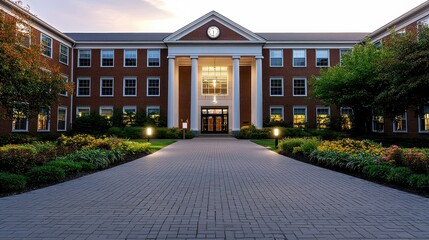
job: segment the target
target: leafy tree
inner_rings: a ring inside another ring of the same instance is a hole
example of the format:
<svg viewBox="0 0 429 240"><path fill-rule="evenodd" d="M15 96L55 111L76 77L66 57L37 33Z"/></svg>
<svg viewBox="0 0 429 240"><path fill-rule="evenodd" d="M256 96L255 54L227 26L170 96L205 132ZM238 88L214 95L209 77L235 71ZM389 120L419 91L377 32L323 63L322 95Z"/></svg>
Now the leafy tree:
<svg viewBox="0 0 429 240"><path fill-rule="evenodd" d="M49 64L48 59L42 55L42 46L35 41L38 37L35 33L31 31L31 19L23 14L15 13L16 18L6 14L0 10L0 105L2 117L11 117L14 110L20 112L29 117L36 116L41 108L46 108L54 104L58 101L60 92L66 90L71 91L71 85L66 84L59 70L59 65ZM27 40L34 39L31 41Z"/></svg>

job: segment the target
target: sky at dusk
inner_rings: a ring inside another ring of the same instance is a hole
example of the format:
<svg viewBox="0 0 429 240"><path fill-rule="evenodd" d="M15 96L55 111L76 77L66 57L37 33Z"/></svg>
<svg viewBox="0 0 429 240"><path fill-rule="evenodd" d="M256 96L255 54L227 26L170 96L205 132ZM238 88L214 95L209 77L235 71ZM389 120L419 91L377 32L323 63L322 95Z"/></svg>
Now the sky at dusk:
<svg viewBox="0 0 429 240"><path fill-rule="evenodd" d="M173 32L211 11L214 10L251 31L258 32L371 32L426 1L422 0L324 0L293 0L204 0L22 0L23 6L30 5L30 11L46 22L63 32Z"/></svg>

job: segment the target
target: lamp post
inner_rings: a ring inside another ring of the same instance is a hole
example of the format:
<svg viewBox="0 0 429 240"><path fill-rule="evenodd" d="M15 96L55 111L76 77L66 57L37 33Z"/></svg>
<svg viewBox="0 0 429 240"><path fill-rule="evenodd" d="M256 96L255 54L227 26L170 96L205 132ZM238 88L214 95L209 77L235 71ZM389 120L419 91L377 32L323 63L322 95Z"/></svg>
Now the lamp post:
<svg viewBox="0 0 429 240"><path fill-rule="evenodd" d="M275 147L277 150L278 145L279 131L279 129L278 128L274 128L274 132L273 132L275 139Z"/></svg>
<svg viewBox="0 0 429 240"><path fill-rule="evenodd" d="M149 127L146 129L147 141L150 142L150 138L152 135L153 130L151 129L153 128Z"/></svg>

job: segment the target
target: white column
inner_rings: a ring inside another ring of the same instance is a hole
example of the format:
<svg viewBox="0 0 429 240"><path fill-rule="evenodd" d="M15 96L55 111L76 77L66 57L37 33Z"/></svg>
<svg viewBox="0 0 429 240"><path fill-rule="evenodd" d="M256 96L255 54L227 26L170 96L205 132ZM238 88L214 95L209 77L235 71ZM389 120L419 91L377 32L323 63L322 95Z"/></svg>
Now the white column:
<svg viewBox="0 0 429 240"><path fill-rule="evenodd" d="M191 76L191 96L190 117L190 130L194 132L198 132L199 131L198 126L198 112L199 114L198 107L198 80L198 56L191 56L192 61Z"/></svg>
<svg viewBox="0 0 429 240"><path fill-rule="evenodd" d="M232 128L233 134L238 133L240 129L240 83L239 70L240 56L233 56L233 108L233 126Z"/></svg>
<svg viewBox="0 0 429 240"><path fill-rule="evenodd" d="M255 97L256 107L256 120L255 124L258 129L262 128L263 126L263 108L262 110L263 104L262 81L262 61L263 57L261 56L257 56L256 59L256 93Z"/></svg>
<svg viewBox="0 0 429 240"><path fill-rule="evenodd" d="M175 104L175 57L173 56L168 56L168 64L169 62L168 69L168 102L167 123L167 127L170 128L174 127L174 119L175 119L174 115L175 111L174 112Z"/></svg>

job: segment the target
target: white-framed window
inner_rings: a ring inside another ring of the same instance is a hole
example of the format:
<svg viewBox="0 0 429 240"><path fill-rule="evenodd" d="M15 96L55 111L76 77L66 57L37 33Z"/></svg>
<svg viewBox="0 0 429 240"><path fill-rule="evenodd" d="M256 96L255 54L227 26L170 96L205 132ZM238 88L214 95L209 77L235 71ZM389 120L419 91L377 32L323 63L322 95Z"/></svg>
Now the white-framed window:
<svg viewBox="0 0 429 240"><path fill-rule="evenodd" d="M277 77L274 77L270 78L270 96L282 96L284 95L283 91L284 87L283 86L283 78Z"/></svg>
<svg viewBox="0 0 429 240"><path fill-rule="evenodd" d="M224 96L228 95L228 67L226 66L203 66L202 69L201 77L202 81L202 95L220 95Z"/></svg>
<svg viewBox="0 0 429 240"><path fill-rule="evenodd" d="M297 78L293 78L293 96L307 96L307 80L306 78L296 77Z"/></svg>
<svg viewBox="0 0 429 240"><path fill-rule="evenodd" d="M342 107L340 108L341 122L341 126L342 130L350 130L352 127L352 122L353 112L352 108L346 107Z"/></svg>
<svg viewBox="0 0 429 240"><path fill-rule="evenodd" d="M328 67L330 66L329 49L316 49L316 67Z"/></svg>
<svg viewBox="0 0 429 240"><path fill-rule="evenodd" d="M147 50L147 67L160 67L160 50L158 49L151 49Z"/></svg>
<svg viewBox="0 0 429 240"><path fill-rule="evenodd" d="M89 78L78 78L77 81L77 96L81 97L82 96L86 97L90 96L91 90L91 79Z"/></svg>
<svg viewBox="0 0 429 240"><path fill-rule="evenodd" d="M296 128L305 128L305 126L307 122L307 107L305 106L294 106L293 109L293 127Z"/></svg>
<svg viewBox="0 0 429 240"><path fill-rule="evenodd" d="M77 118L87 116L91 115L90 114L90 107L84 107L78 106L80 107L76 107L76 116Z"/></svg>
<svg viewBox="0 0 429 240"><path fill-rule="evenodd" d="M38 114L37 125L37 131L40 132L45 132L50 131L50 109L48 108L42 108Z"/></svg>
<svg viewBox="0 0 429 240"><path fill-rule="evenodd" d="M67 129L67 107L58 107L57 122L57 131L66 131Z"/></svg>
<svg viewBox="0 0 429 240"><path fill-rule="evenodd" d="M104 77L100 78L100 96L107 97L115 96L114 95L114 79L110 77Z"/></svg>
<svg viewBox="0 0 429 240"><path fill-rule="evenodd" d="M136 119L136 115L137 111L136 110L136 106L123 106L123 115L124 123L127 125L133 125L135 123Z"/></svg>
<svg viewBox="0 0 429 240"><path fill-rule="evenodd" d="M429 16L427 16L423 18L418 21L417 24L418 28L423 27L429 27Z"/></svg>
<svg viewBox="0 0 429 240"><path fill-rule="evenodd" d="M28 48L31 44L31 28L28 24L20 23L22 22L18 22L16 23L17 31L17 35L22 46L26 47ZM1 18L1 13L0 16Z"/></svg>
<svg viewBox="0 0 429 240"><path fill-rule="evenodd" d="M429 104L427 104L422 107L423 108L420 113L418 121L419 132L422 133L429 133Z"/></svg>
<svg viewBox="0 0 429 240"><path fill-rule="evenodd" d="M68 92L64 89L64 90L60 92L60 96L68 96ZM64 75L62 75L63 78L66 83L68 83L69 79L69 77Z"/></svg>
<svg viewBox="0 0 429 240"><path fill-rule="evenodd" d="M151 77L147 78L147 96L160 96L160 78L158 77Z"/></svg>
<svg viewBox="0 0 429 240"><path fill-rule="evenodd" d="M28 130L28 119L26 115L22 112L14 109L13 114L12 127L12 131L15 132L27 132Z"/></svg>
<svg viewBox="0 0 429 240"><path fill-rule="evenodd" d="M281 49L270 49L270 67L283 67L283 50Z"/></svg>
<svg viewBox="0 0 429 240"><path fill-rule="evenodd" d="M293 49L293 67L306 67L307 64L306 59L306 50L304 49Z"/></svg>
<svg viewBox="0 0 429 240"><path fill-rule="evenodd" d="M91 67L91 50L89 49L82 49L78 50L78 67Z"/></svg>
<svg viewBox="0 0 429 240"><path fill-rule="evenodd" d="M41 41L43 49L42 55L52 58L52 38L42 33L41 34Z"/></svg>
<svg viewBox="0 0 429 240"><path fill-rule="evenodd" d="M59 59L60 63L62 63L66 65L68 65L69 53L69 46L68 48L65 44L61 43L60 44L60 54Z"/></svg>
<svg viewBox="0 0 429 240"><path fill-rule="evenodd" d="M373 126L373 132L377 132L381 133L384 132L384 116L380 115L373 115L372 128Z"/></svg>
<svg viewBox="0 0 429 240"><path fill-rule="evenodd" d="M316 125L318 129L325 129L329 127L330 121L330 108L328 107L316 107Z"/></svg>
<svg viewBox="0 0 429 240"><path fill-rule="evenodd" d="M395 117L394 116L393 123L393 132L407 132L407 112L404 112L404 113Z"/></svg>
<svg viewBox="0 0 429 240"><path fill-rule="evenodd" d="M397 34L400 36L405 36L406 34L406 29L404 28L402 29L397 31Z"/></svg>
<svg viewBox="0 0 429 240"><path fill-rule="evenodd" d="M379 40L374 43L376 48L378 49L381 48L382 44L382 40Z"/></svg>
<svg viewBox="0 0 429 240"><path fill-rule="evenodd" d="M147 106L146 111L146 115L149 117L153 119L160 117L160 107L158 106Z"/></svg>
<svg viewBox="0 0 429 240"><path fill-rule="evenodd" d="M125 77L123 80L123 96L137 96L137 78L133 77Z"/></svg>
<svg viewBox="0 0 429 240"><path fill-rule="evenodd" d="M100 106L99 113L99 115L105 117L106 119L110 119L113 115L113 106Z"/></svg>
<svg viewBox="0 0 429 240"><path fill-rule="evenodd" d="M270 106L270 120L271 122L282 121L284 118L284 110L283 106Z"/></svg>
<svg viewBox="0 0 429 240"><path fill-rule="evenodd" d="M340 49L340 65L344 64L343 63L343 55L349 52L351 50L349 49Z"/></svg>
<svg viewBox="0 0 429 240"><path fill-rule="evenodd" d="M137 50L124 49L124 67L136 67L137 65Z"/></svg>
<svg viewBox="0 0 429 240"><path fill-rule="evenodd" d="M113 67L114 65L114 50L101 50L101 67Z"/></svg>

